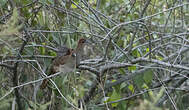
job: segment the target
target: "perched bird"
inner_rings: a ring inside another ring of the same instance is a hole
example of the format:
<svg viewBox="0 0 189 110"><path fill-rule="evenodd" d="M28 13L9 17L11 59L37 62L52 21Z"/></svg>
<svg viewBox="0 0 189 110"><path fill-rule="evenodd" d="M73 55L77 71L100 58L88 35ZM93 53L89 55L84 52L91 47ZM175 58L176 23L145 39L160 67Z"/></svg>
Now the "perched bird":
<svg viewBox="0 0 189 110"><path fill-rule="evenodd" d="M63 74L68 73L73 71L75 67L76 55L77 54L75 54L73 49L68 49L68 51L61 56L57 56L53 61L50 68L49 72L49 76L50 75L54 74L58 72L62 72ZM41 85L42 90L43 89L47 86L48 80L46 79L44 80L43 81Z"/></svg>
<svg viewBox="0 0 189 110"><path fill-rule="evenodd" d="M90 43L89 41L83 38L81 38L78 42L77 48L75 49L76 57L76 67L78 67L80 63L81 58L84 53L84 47Z"/></svg>
<svg viewBox="0 0 189 110"><path fill-rule="evenodd" d="M83 50L85 45L89 43L88 42L86 39L82 38L78 41L77 48L75 50L73 49L68 48L64 46L62 48L61 47L57 53L57 57L54 59L50 68L50 75L54 74L58 72L62 72L64 76L65 73L73 72L76 66L77 67L79 65L81 56L82 56L84 50ZM43 81L41 85L42 90L43 89L47 86L48 80L46 79L44 80Z"/></svg>

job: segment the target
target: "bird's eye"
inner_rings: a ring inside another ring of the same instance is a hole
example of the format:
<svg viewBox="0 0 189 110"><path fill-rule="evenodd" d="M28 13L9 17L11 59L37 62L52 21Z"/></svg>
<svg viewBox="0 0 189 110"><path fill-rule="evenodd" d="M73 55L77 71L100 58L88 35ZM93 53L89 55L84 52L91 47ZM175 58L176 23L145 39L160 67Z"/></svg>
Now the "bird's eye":
<svg viewBox="0 0 189 110"><path fill-rule="evenodd" d="M86 40L82 40L82 43L85 43Z"/></svg>

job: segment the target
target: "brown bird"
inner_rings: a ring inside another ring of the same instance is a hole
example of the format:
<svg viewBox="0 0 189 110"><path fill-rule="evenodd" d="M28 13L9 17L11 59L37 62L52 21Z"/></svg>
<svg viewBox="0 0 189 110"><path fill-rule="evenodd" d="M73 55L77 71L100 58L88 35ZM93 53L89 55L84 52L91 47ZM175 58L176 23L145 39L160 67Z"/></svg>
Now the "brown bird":
<svg viewBox="0 0 189 110"><path fill-rule="evenodd" d="M90 43L89 41L83 38L81 38L78 42L77 48L75 49L76 57L76 67L78 67L80 63L81 58L84 53L84 47Z"/></svg>
<svg viewBox="0 0 189 110"><path fill-rule="evenodd" d="M68 51L61 56L57 56L53 61L50 68L49 72L49 76L50 75L54 74L58 72L62 72L64 74L70 72L72 72L74 70L75 66L76 54L75 54L73 49L68 49ZM46 79L44 80L43 81L41 85L42 90L43 89L47 86L48 80Z"/></svg>
<svg viewBox="0 0 189 110"><path fill-rule="evenodd" d="M83 49L86 44L88 44L88 41L86 39L82 38L78 41L78 43L77 48L75 50L67 48L68 47L63 46L62 49L60 49L59 53L58 53L56 58L54 59L50 68L50 75L54 74L58 72L62 72L63 74L63 75L70 72L73 72L75 67L79 65L81 56L82 56L84 50ZM43 89L47 86L48 80L46 79L44 80L43 81L41 85L42 90ZM65 52L63 53L60 52Z"/></svg>

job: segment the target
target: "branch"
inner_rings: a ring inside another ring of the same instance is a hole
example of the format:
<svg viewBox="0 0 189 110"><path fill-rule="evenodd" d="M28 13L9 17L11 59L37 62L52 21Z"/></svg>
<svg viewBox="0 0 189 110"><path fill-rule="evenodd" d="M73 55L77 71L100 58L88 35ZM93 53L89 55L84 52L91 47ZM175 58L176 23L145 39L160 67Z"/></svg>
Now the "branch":
<svg viewBox="0 0 189 110"><path fill-rule="evenodd" d="M101 67L100 72L103 73L107 71L107 70L116 69L128 67L133 65L134 64L125 63L113 62L113 64L108 64L104 66Z"/></svg>
<svg viewBox="0 0 189 110"><path fill-rule="evenodd" d="M121 63L115 63L114 61L114 64L109 64L105 66L102 66L99 72L95 71L93 72L99 73L95 75L97 75L97 78L93 83L88 93L86 94L85 94L84 98L83 98L85 103L88 103L90 99L90 98L94 97L96 93L96 89L99 83L100 81L101 83L101 79L100 78L104 76L104 73L108 70L121 68L130 66L133 64ZM92 70L94 69L89 69Z"/></svg>
<svg viewBox="0 0 189 110"><path fill-rule="evenodd" d="M161 88L155 88L153 89L143 90L138 93L132 95L124 98L113 101L111 101L109 102L96 105L97 106L104 106L106 104L110 104L117 103L122 101L129 100L138 96L142 95L147 92L152 91L159 89Z"/></svg>
<svg viewBox="0 0 189 110"><path fill-rule="evenodd" d="M83 65L79 66L78 68L82 70L87 70L91 72L96 74L97 75L101 74L100 73L97 69L87 66Z"/></svg>
<svg viewBox="0 0 189 110"><path fill-rule="evenodd" d="M19 62L16 62L13 67L13 80L12 78L13 82L13 86L18 86L18 83L19 81L17 69L18 65ZM18 89L16 87L15 92L16 100L18 107L19 110L23 110L23 103L21 101L21 96ZM20 59L21 58L21 54L23 51L26 44L28 43L30 36L27 32L28 31L25 31L26 35L26 39L23 43L19 51L17 56L18 58L16 59Z"/></svg>
<svg viewBox="0 0 189 110"><path fill-rule="evenodd" d="M181 85L187 80L189 79L188 76L189 78L189 74L187 74L187 77L184 77L175 83L173 84L173 88L176 88ZM157 102L156 106L161 106L164 101L168 99L168 95L167 94L163 94L165 95ZM169 92L168 90L168 94L170 94L174 92L174 90L170 90Z"/></svg>
<svg viewBox="0 0 189 110"><path fill-rule="evenodd" d="M159 60L151 59L152 60L145 58L138 58L134 60L133 59L132 63L143 62L149 62L153 63L164 66L169 67L180 69L189 70L189 67L187 67L183 65L177 65L179 64L176 65L165 62Z"/></svg>
<svg viewBox="0 0 189 110"><path fill-rule="evenodd" d="M0 66L5 67L11 69L13 69L13 66L11 65L0 63Z"/></svg>
<svg viewBox="0 0 189 110"><path fill-rule="evenodd" d="M151 67L157 66L157 64L152 64L148 66L149 68L144 68L140 70L136 71L133 73L123 77L112 83L110 83L106 84L104 90L106 90L116 85L120 84L124 82L128 82L128 81L136 76L145 72L145 71ZM163 62L164 61L170 60L169 59L174 57L177 56L178 53L173 53L175 54L171 54L170 56L166 56L168 57L164 58ZM137 63L145 61L144 60L142 57L140 60L140 58L136 60L131 61L133 62L131 63ZM184 48L186 49L182 49L181 53L183 53L189 50L189 48ZM102 92L102 90L99 90L98 93ZM188 67L184 67L185 69L188 69ZM156 62L153 60L150 61L149 59L150 63L152 61ZM177 66L182 68L184 68L180 66L179 66ZM159 64L161 64L160 62Z"/></svg>

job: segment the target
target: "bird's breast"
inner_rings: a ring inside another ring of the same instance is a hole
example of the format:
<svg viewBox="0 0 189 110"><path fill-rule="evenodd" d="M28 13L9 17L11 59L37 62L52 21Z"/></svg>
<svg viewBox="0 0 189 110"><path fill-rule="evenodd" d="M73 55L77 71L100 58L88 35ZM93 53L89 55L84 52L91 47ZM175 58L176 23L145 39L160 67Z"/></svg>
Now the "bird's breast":
<svg viewBox="0 0 189 110"><path fill-rule="evenodd" d="M54 66L54 68L53 68L55 72L69 73L74 71L75 66L72 64L66 64L62 65Z"/></svg>
<svg viewBox="0 0 189 110"><path fill-rule="evenodd" d="M58 70L61 72L66 73L73 72L74 68L67 65L60 65Z"/></svg>

